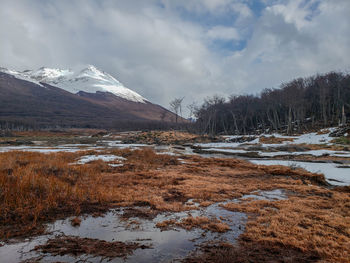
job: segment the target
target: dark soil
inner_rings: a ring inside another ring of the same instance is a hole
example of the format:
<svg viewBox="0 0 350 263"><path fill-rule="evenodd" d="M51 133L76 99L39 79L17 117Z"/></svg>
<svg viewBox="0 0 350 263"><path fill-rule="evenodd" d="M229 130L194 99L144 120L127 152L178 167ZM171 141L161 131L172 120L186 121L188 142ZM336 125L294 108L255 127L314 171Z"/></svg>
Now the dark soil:
<svg viewBox="0 0 350 263"><path fill-rule="evenodd" d="M129 208L125 209L123 214L122 217L123 219L136 218L151 220L155 218L159 213L159 211L151 209L145 208Z"/></svg>
<svg viewBox="0 0 350 263"><path fill-rule="evenodd" d="M126 258L127 256L132 254L134 250L141 248L142 249L147 249L152 247L148 245L141 245L138 243L109 242L102 240L69 236L61 236L53 239L48 240L46 244L38 246L36 246L33 250L46 254L48 253L54 256L62 256L67 255L78 256L83 254L87 254L101 257L111 259L118 257Z"/></svg>
<svg viewBox="0 0 350 263"><path fill-rule="evenodd" d="M221 263L250 263L254 262L269 263L275 262L288 263L296 262L301 263L317 262L322 258L315 252L304 252L298 249L291 247L286 247L281 244L270 243L268 242L264 243L248 242L240 242L240 244L236 246L225 243L204 244L195 253L184 260L183 262L190 263L210 262Z"/></svg>
<svg viewBox="0 0 350 263"><path fill-rule="evenodd" d="M13 224L0 224L0 232L8 234L6 235L0 238L0 239L5 240L9 238L23 238L30 237L43 234L45 232L45 228L44 223L49 223L59 219L63 219L73 215L77 214L76 208L70 207L59 207L46 212L43 217L39 219L41 224L28 224L24 225L23 223L16 222ZM100 216L106 212L111 207L101 203L84 203L80 205L80 210L79 214L91 214L95 216ZM1 214L0 219L1 221Z"/></svg>

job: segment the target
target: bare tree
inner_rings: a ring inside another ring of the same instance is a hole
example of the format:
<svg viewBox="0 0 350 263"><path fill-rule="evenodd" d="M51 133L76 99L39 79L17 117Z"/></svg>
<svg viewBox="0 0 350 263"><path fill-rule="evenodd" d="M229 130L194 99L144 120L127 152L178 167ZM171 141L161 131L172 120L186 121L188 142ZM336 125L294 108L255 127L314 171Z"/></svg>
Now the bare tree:
<svg viewBox="0 0 350 263"><path fill-rule="evenodd" d="M206 99L202 105L195 110L196 122L195 126L198 131L213 134L223 133L226 134L245 134L269 131L274 131L285 132L289 134L317 128L334 126L338 124L344 126L349 124L350 114L350 74L330 72L323 75L319 75L306 78L298 78L287 83L281 84L279 89L266 89L259 95L247 95L231 96L227 102L218 96Z"/></svg>
<svg viewBox="0 0 350 263"><path fill-rule="evenodd" d="M187 109L189 110L189 119L191 119L192 121L192 119L197 108L198 108L197 103L198 102L193 101L195 102L190 103L192 104L187 105Z"/></svg>
<svg viewBox="0 0 350 263"><path fill-rule="evenodd" d="M180 98L175 98L168 104L170 104L170 108L176 115L176 124L178 121L178 115L182 116L182 104L184 97Z"/></svg>
<svg viewBox="0 0 350 263"><path fill-rule="evenodd" d="M342 120L341 125L344 126L346 125L346 117L344 108L344 104L342 107Z"/></svg>

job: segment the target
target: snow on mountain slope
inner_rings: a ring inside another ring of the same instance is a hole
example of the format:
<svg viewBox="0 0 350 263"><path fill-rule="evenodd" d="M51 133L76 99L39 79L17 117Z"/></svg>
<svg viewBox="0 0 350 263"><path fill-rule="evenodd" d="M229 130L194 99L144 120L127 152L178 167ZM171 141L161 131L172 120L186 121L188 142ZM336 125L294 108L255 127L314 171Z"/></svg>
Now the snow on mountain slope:
<svg viewBox="0 0 350 263"><path fill-rule="evenodd" d="M75 72L71 70L47 68L43 67L35 71L31 70L28 70L21 72L0 68L0 72L2 72L13 75L14 77L37 83L35 84L46 83L58 87L74 94L80 91L91 93L96 93L97 91L114 93L117 96L130 101L142 103L145 103L147 100L137 93L127 88L116 79L107 73L99 70L90 64L89 66Z"/></svg>
<svg viewBox="0 0 350 263"><path fill-rule="evenodd" d="M43 85L33 79L22 72L20 72L12 70L6 68L0 67L0 72L1 72L14 76L15 78L27 81L32 82L43 87Z"/></svg>

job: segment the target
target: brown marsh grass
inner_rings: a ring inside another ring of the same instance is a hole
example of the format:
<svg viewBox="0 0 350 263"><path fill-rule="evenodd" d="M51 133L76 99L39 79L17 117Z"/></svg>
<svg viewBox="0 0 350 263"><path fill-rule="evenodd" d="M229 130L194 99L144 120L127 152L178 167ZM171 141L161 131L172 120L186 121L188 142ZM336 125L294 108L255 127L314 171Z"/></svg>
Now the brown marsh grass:
<svg viewBox="0 0 350 263"><path fill-rule="evenodd" d="M304 253L312 251L321 258L332 259L333 262L349 262L350 250L350 196L336 191L331 191L321 190L313 195L299 196L301 195L291 196L288 200L274 201L255 201L236 203L229 203L224 206L227 210L244 212L253 215L248 223L246 232L240 237L242 244L251 243L268 244L277 248L292 248Z"/></svg>
<svg viewBox="0 0 350 263"><path fill-rule="evenodd" d="M87 186L94 181L99 182L95 172L96 167L88 166L75 166L68 164L80 155L71 153L64 153L46 154L27 152L9 152L0 154L0 229L1 237L6 237L15 236L33 230L37 230L37 222L68 213L78 212L84 209L85 204L101 203L101 196L98 191L94 191L92 186Z"/></svg>
<svg viewBox="0 0 350 263"><path fill-rule="evenodd" d="M83 165L72 164L82 155L98 153L94 152L62 153L47 154L23 152L0 153L0 239L44 232L42 224L59 218L86 213L102 212L109 208L119 206L144 206L156 211L185 211L197 208L186 201L190 200L207 207L210 203L242 198L243 195L259 190L284 189L289 196L288 200L274 201L265 201L243 200L239 203L228 203L226 209L245 212L249 215L249 221L245 231L239 240L239 246L231 250L230 254L251 255L284 255L289 253L310 255L324 261L346 262L350 255L350 203L349 190L345 188L330 189L322 175L309 173L303 170L280 166L255 165L243 160L202 158L194 156L181 156L187 162L181 165L174 156L158 155L149 149L141 150L106 150L100 154L113 154L127 158L122 167L111 167L103 161L96 161ZM204 227L215 232L214 227L210 227L211 219L207 221L202 218L187 218L183 221L176 222L188 227ZM219 230L226 227L218 226Z"/></svg>
<svg viewBox="0 0 350 263"><path fill-rule="evenodd" d="M191 133L182 131L150 131L148 132L143 132L135 134L130 134L122 135L122 141L129 143L135 143L158 144L177 144L199 142L209 142L215 140L220 140L219 138L215 138L204 135L200 136L196 134Z"/></svg>
<svg viewBox="0 0 350 263"><path fill-rule="evenodd" d="M190 230L194 228L200 228L204 230L208 230L213 232L217 232L221 233L226 232L230 229L228 225L219 220L215 218L209 218L204 216L200 216L194 217L190 216L185 218L178 222L175 220L166 220L162 222L157 223L156 226L161 229L164 230L168 229L172 226L176 226L181 227L187 230Z"/></svg>
<svg viewBox="0 0 350 263"><path fill-rule="evenodd" d="M286 141L293 142L294 140L294 138L283 138L271 136L269 137L268 137L263 136L259 137L259 143L270 144L280 144Z"/></svg>

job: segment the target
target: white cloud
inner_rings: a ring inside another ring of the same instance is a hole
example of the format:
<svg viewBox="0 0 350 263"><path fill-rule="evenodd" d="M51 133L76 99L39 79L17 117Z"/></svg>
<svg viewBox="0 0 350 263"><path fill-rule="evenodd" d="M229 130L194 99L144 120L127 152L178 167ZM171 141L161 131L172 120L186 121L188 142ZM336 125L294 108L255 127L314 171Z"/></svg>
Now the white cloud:
<svg viewBox="0 0 350 263"><path fill-rule="evenodd" d="M235 2L231 4L231 6L232 10L240 14L241 17L245 18L253 16L252 10L247 6L248 5L243 3L237 2Z"/></svg>
<svg viewBox="0 0 350 263"><path fill-rule="evenodd" d="M286 4L285 5L281 4L277 4L267 8L268 11L272 12L276 15L282 15L286 23L293 23L299 29L300 29L308 25L312 21L308 21L307 17L308 18L313 12L312 8L311 10L312 5L317 4L315 3L319 2L314 0L305 2L304 0L293 0L295 1L290 1Z"/></svg>
<svg viewBox="0 0 350 263"><path fill-rule="evenodd" d="M252 92L262 90L263 88L276 87L281 83L297 77L307 76L334 70L344 70L349 69L350 64L346 56L350 51L349 35L350 31L350 19L347 15L350 11L350 2L343 0L337 1L323 1L320 5L318 10L309 10L310 6L299 2L296 6L294 1L289 1L282 7L281 3L267 8L257 22L245 49L236 53L226 60L225 67L234 69L233 74L235 81L234 86L242 92L248 91ZM308 20L304 18L310 15L310 12L314 12L314 16ZM283 10L283 12L276 12L276 10Z"/></svg>

